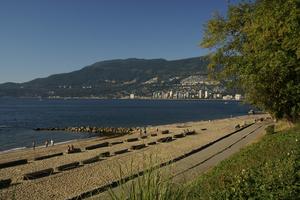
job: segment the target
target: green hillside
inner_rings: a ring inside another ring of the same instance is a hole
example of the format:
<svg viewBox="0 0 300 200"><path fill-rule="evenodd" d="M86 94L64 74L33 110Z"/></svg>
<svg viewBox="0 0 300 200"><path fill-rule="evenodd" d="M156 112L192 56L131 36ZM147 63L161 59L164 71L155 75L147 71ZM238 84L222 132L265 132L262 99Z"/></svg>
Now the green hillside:
<svg viewBox="0 0 300 200"><path fill-rule="evenodd" d="M137 59L133 58L127 59L109 60L95 63L73 72L53 75L45 78L40 78L24 83L6 83L0 85L0 96L28 96L32 97L37 96L47 96L51 95L66 96L95 96L112 97L126 95L133 91L143 94L150 93L154 90L160 88L167 88L177 83L181 80L191 75L200 74L207 74L207 69L208 61L207 57L199 57L195 58L192 58L170 61L162 59ZM147 84L147 81L154 78L157 79L156 83Z"/></svg>

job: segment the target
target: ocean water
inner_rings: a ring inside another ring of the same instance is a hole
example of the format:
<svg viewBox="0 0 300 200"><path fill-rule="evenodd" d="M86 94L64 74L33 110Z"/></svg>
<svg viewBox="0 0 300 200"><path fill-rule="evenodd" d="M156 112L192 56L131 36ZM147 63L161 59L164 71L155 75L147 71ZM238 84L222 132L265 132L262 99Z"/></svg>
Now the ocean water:
<svg viewBox="0 0 300 200"><path fill-rule="evenodd" d="M142 126L163 124L201 120L207 120L225 118L233 116L245 115L252 107L236 101L229 101L227 102L215 100L113 100L78 100L28 99L0 98L0 151L10 150L10 149L30 147L33 141L36 141L37 145L42 145L47 140L53 139L56 143L71 140L91 137L91 135L82 133L55 132L43 131L38 132L33 130L35 128L56 127L79 126L119 127L133 127Z"/></svg>

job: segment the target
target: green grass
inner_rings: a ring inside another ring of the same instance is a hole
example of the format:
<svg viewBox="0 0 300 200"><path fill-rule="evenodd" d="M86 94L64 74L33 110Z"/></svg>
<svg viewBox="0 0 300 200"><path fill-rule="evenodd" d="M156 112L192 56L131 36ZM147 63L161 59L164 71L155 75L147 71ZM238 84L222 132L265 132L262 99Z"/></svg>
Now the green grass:
<svg viewBox="0 0 300 200"><path fill-rule="evenodd" d="M126 198L125 196L119 197L112 195L113 199L146 200L154 199L158 200L167 199L205 199L279 199L300 199L300 125L295 126L297 127L288 130L265 136L262 140L245 148L228 159L223 161L207 173L200 176L190 183L181 186L175 185L166 177L159 172L151 171L143 177L138 178L129 188L123 190L123 194L127 193Z"/></svg>
<svg viewBox="0 0 300 200"><path fill-rule="evenodd" d="M174 200L181 199L184 195L184 190L180 189L174 182L173 184L169 178L168 180L169 174L168 169L160 170L156 170L150 168L144 175L139 177L133 181L128 184L123 184L119 187L121 187L121 191L116 192L110 191L109 192L111 199L116 200L125 200L123 199L132 200ZM176 190L173 189L176 188Z"/></svg>
<svg viewBox="0 0 300 200"><path fill-rule="evenodd" d="M186 187L188 191L187 199L300 199L300 127L299 125L294 128L289 130L276 133L277 134L267 135L259 142L249 146L221 163L208 173L201 176L197 180Z"/></svg>

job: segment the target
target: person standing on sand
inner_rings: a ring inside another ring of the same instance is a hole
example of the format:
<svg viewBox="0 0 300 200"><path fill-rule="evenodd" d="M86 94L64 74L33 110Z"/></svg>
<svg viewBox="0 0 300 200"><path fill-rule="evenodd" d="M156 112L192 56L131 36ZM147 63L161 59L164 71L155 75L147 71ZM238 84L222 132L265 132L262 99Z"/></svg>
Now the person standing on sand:
<svg viewBox="0 0 300 200"><path fill-rule="evenodd" d="M54 146L54 142L52 138L50 141L50 145L53 146Z"/></svg>
<svg viewBox="0 0 300 200"><path fill-rule="evenodd" d="M33 140L32 145L33 150L35 150L35 140L34 142Z"/></svg>
<svg viewBox="0 0 300 200"><path fill-rule="evenodd" d="M140 137L142 137L142 129L140 127Z"/></svg>
<svg viewBox="0 0 300 200"><path fill-rule="evenodd" d="M45 142L45 147L47 148L49 143L47 139Z"/></svg>

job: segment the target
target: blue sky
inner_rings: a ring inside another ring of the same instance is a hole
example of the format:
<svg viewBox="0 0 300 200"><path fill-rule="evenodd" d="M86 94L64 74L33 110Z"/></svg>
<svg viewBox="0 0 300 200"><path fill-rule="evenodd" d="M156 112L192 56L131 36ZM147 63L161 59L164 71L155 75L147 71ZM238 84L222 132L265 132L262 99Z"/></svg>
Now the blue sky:
<svg viewBox="0 0 300 200"><path fill-rule="evenodd" d="M212 15L216 11L225 14L227 7L227 0L23 0L0 0L0 83L7 82L22 82L56 73L68 72L79 69L95 62L103 60L123 58L155 58L176 59L199 56L206 54L208 50L202 49L198 46L203 34L203 25Z"/></svg>

